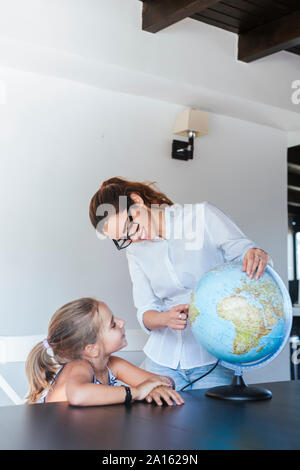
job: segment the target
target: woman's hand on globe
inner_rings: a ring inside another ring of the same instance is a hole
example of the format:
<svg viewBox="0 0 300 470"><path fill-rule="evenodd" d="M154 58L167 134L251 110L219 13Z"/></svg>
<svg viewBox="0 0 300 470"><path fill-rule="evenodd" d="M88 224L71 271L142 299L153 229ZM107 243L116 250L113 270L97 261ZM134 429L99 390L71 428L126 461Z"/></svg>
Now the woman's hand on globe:
<svg viewBox="0 0 300 470"><path fill-rule="evenodd" d="M188 312L188 308L189 308L188 304L182 304L180 305L174 306L169 310L165 311L164 313L166 317L166 321L165 322L167 327L177 330L182 330L186 328L187 324Z"/></svg>
<svg viewBox="0 0 300 470"><path fill-rule="evenodd" d="M269 256L264 250L257 248L250 248L247 252L244 258L242 271L247 271L248 276L252 279L256 270L257 270L255 278L256 280L260 278L263 274L265 270L266 266L268 262Z"/></svg>

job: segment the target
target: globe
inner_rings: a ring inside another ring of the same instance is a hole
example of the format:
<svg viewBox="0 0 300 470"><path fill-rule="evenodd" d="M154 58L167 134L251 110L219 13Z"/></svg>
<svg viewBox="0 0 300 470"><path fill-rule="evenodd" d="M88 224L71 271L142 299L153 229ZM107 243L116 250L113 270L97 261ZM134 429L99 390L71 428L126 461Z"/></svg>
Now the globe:
<svg viewBox="0 0 300 470"><path fill-rule="evenodd" d="M241 376L245 370L262 367L272 361L283 349L289 337L292 324L292 305L289 294L281 278L271 266L267 265L264 274L259 279L251 278L243 271L241 262L229 262L215 267L204 274L197 284L192 294L189 306L189 319L194 336L205 349L219 360L220 364L235 371L235 376ZM243 380L232 385L245 385Z"/></svg>

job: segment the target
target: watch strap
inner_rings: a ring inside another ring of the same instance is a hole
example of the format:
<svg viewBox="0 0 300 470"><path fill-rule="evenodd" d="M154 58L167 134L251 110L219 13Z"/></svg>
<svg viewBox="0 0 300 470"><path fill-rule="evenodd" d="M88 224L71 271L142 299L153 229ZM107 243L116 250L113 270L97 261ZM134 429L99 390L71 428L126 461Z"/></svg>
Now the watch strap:
<svg viewBox="0 0 300 470"><path fill-rule="evenodd" d="M126 397L124 403L126 404L131 403L132 399L132 397L131 390L129 386L121 385L125 388L126 392Z"/></svg>

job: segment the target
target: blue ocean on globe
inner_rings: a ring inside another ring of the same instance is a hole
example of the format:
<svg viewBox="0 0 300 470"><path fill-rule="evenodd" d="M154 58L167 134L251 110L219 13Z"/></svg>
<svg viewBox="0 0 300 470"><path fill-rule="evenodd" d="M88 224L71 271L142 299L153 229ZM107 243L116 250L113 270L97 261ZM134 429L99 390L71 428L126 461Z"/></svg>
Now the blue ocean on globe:
<svg viewBox="0 0 300 470"><path fill-rule="evenodd" d="M273 359L283 348L289 336L292 322L292 306L289 294L279 275L268 264L262 277L258 280L250 279L246 272L242 272L242 262L230 262L215 267L204 274L194 289L189 307L189 319L194 336L207 351L222 361L223 365L233 369L260 366Z"/></svg>

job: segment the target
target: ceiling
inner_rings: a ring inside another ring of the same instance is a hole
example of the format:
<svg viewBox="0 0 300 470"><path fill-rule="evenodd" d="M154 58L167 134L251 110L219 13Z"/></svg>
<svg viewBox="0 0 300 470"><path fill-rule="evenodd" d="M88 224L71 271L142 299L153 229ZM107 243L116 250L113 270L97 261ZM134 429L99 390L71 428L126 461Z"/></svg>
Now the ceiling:
<svg viewBox="0 0 300 470"><path fill-rule="evenodd" d="M251 62L279 51L285 50L291 53L300 55L300 0L143 0L143 12L142 29L149 32L156 33L177 22L188 17L238 34L238 55L237 59L246 62Z"/></svg>

